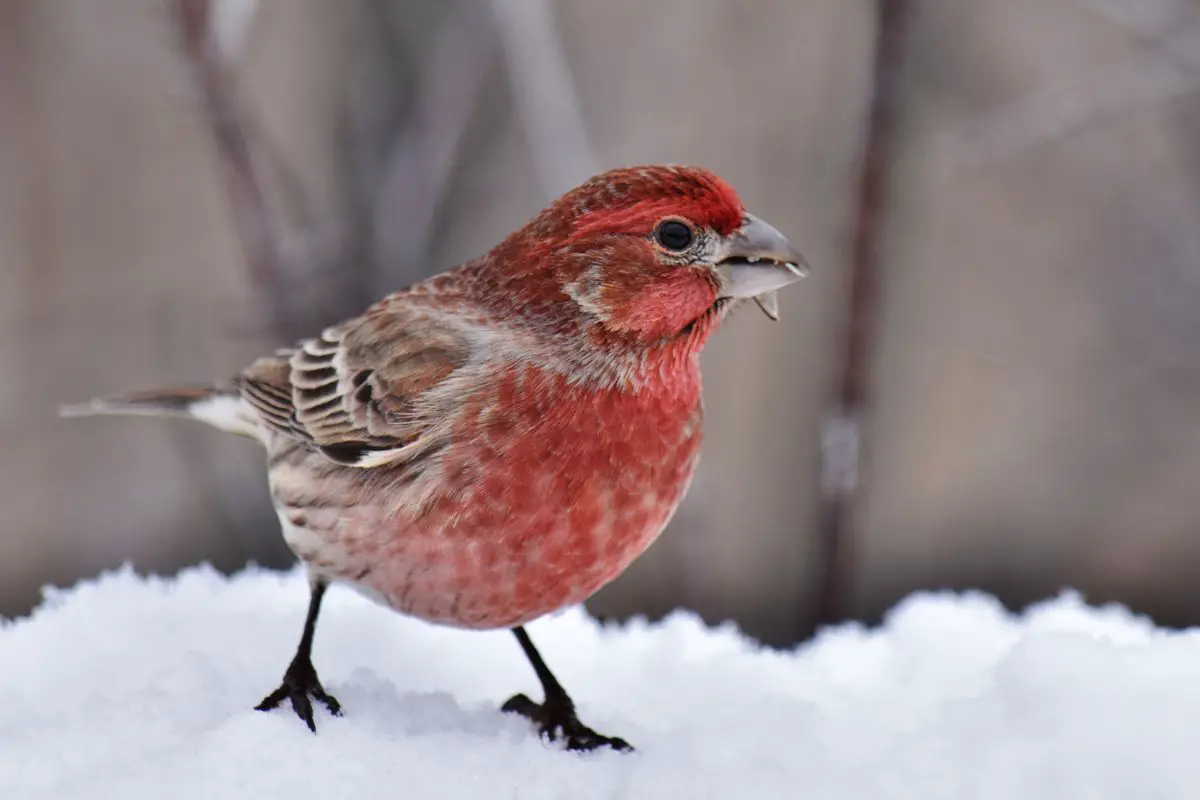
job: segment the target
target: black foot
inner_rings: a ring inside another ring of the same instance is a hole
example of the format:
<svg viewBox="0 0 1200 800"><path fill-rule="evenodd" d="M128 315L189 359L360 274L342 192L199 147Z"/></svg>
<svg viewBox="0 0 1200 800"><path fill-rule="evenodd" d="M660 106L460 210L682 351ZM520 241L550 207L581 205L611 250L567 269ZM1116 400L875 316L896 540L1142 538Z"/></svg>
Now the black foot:
<svg viewBox="0 0 1200 800"><path fill-rule="evenodd" d="M551 741L563 740L570 751L590 751L602 747L609 747L617 751L631 751L633 747L621 738L604 736L587 727L578 719L573 705L569 699L556 701L550 700L542 704L535 703L524 694L517 694L504 703L501 710L507 713L516 713L532 721L542 735Z"/></svg>
<svg viewBox="0 0 1200 800"><path fill-rule="evenodd" d="M325 692L310 661L298 658L289 665L281 685L256 706L256 710L267 711L275 709L285 698L290 700L292 708L312 732L317 733L310 698L317 700L326 706L332 715L341 716L341 704L332 696Z"/></svg>

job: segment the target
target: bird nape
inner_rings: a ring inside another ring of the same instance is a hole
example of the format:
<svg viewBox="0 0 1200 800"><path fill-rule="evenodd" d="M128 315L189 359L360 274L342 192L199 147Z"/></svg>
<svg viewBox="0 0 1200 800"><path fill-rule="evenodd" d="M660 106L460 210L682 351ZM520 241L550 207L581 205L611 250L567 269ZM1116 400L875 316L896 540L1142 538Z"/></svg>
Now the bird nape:
<svg viewBox="0 0 1200 800"><path fill-rule="evenodd" d="M66 415L143 414L185 417L259 441L266 450L270 491L286 543L310 573L311 599L299 647L280 684L257 708L270 711L285 701L314 733L313 699L337 715L342 707L321 685L310 654L322 598L329 583L342 582L398 612L440 624L479 629L511 628L543 687L542 703L517 694L502 709L528 717L543 735L574 750L630 747L623 739L601 735L581 723L571 699L541 658L523 626L540 616L586 599L621 573L662 531L686 491L700 453L702 419L698 352L738 301L753 298L770 319L779 317L775 292L806 274L802 257L780 232L746 211L732 187L708 171L682 166L645 166L607 171L566 194L483 256L382 299L363 314L257 361L225 383L100 398L64 409Z"/></svg>

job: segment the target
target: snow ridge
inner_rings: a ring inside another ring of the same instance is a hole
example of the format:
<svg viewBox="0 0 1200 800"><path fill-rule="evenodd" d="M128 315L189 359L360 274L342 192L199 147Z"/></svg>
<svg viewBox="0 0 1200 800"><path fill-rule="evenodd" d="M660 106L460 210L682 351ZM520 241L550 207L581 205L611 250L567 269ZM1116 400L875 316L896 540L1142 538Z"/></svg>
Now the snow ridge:
<svg viewBox="0 0 1200 800"><path fill-rule="evenodd" d="M346 708L342 719L320 712L315 737L286 708L266 715L251 709L280 679L299 635L308 591L302 574L249 570L227 579L208 568L194 568L168 579L139 577L127 568L65 590L51 589L33 616L0 623L0 793L6 798L333 798L347 796L506 798L992 798L1192 798L1200 796L1200 760L1193 754L1200 724L1200 634L1164 631L1118 607L1092 608L1070 593L1013 616L985 595L923 594L900 603L878 631L844 625L789 653L762 649L727 625L709 629L692 614L678 613L660 623L602 627L578 609L530 625L530 633L591 726L634 743L637 753L572 755L540 741L523 720L498 713L498 703L519 690L536 697L537 682L510 635L441 629L401 617L336 587L326 598L313 657L323 682Z"/></svg>

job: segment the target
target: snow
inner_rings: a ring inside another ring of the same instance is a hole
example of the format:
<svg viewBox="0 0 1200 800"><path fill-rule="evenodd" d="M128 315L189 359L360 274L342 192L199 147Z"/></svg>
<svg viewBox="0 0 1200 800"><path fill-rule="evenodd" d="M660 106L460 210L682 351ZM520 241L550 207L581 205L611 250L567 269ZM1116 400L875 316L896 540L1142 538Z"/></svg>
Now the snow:
<svg viewBox="0 0 1200 800"><path fill-rule="evenodd" d="M1200 760L1194 753L1200 722L1200 635L1161 630L1117 607L1091 608L1069 593L1014 617L985 595L925 594L902 602L877 630L843 625L788 653L761 649L730 626L710 628L683 612L660 623L601 627L578 609L532 624L529 631L593 728L631 740L638 752L574 755L541 742L523 720L498 713L497 705L517 690L538 698L536 680L510 634L455 631L405 619L340 588L327 594L313 659L328 690L343 702L345 717L319 713L314 737L287 708L267 714L250 710L279 680L299 635L308 591L302 574L251 570L228 579L202 567L169 579L141 579L126 569L66 590L51 590L33 616L0 624L0 797L16 798L237 798L385 796L420 798L972 798L1179 798L1200 796Z"/></svg>

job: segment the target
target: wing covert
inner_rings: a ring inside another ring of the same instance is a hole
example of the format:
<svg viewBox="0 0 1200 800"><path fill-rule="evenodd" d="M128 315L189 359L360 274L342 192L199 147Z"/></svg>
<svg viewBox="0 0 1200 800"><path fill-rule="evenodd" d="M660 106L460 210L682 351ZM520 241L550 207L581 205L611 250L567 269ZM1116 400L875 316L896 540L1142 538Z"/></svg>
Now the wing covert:
<svg viewBox="0 0 1200 800"><path fill-rule="evenodd" d="M474 343L469 331L450 316L395 303L383 304L357 320L323 331L321 335L298 343L296 347L255 363L238 378L241 393L272 430L306 441L332 461L352 466L371 467L389 463L420 447L418 442L439 422L445 411L435 398L437 389L469 361Z"/></svg>

